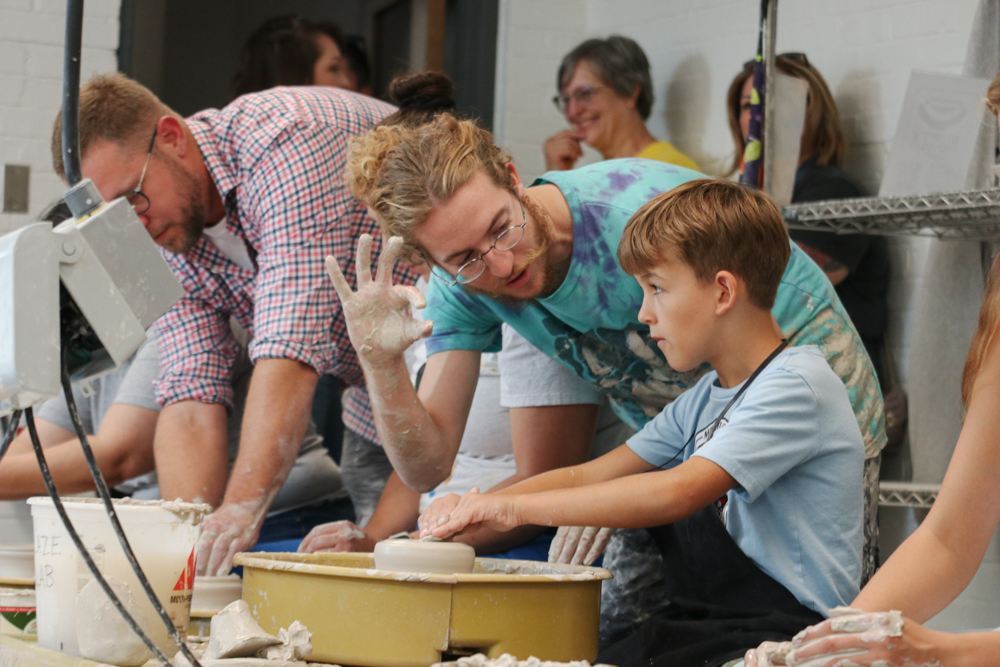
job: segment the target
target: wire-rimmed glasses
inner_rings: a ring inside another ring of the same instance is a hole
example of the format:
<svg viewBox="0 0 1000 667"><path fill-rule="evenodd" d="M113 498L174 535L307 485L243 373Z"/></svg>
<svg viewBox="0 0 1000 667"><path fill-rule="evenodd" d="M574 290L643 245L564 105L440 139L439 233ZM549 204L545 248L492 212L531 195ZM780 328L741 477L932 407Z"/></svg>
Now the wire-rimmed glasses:
<svg viewBox="0 0 1000 667"><path fill-rule="evenodd" d="M145 162L136 187L124 195L131 205L137 215L142 215L148 211L150 207L150 201L148 197L141 189L151 156L158 130L157 127L152 136L149 145Z"/></svg>
<svg viewBox="0 0 1000 667"><path fill-rule="evenodd" d="M486 264L484 259L485 255L494 250L505 252L511 250L523 239L524 231L527 221L523 203L519 196L518 199L522 213L523 222L519 225L511 225L498 234L489 249L478 257L463 264L455 274L455 281L449 280L432 269L432 274L447 284L453 287L459 284L467 284L476 280L485 272Z"/></svg>
<svg viewBox="0 0 1000 667"><path fill-rule="evenodd" d="M586 106L590 104L593 99L594 93L605 86L601 85L581 85L570 93L553 96L552 100L559 112L565 115L569 108L570 101L574 101L579 106Z"/></svg>

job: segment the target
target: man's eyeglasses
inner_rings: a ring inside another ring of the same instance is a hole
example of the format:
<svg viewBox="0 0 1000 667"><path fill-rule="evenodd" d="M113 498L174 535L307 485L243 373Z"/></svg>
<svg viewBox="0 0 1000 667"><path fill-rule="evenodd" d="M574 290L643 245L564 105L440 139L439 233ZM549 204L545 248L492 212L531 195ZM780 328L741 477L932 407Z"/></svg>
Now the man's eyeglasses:
<svg viewBox="0 0 1000 667"><path fill-rule="evenodd" d="M154 132L150 141L145 162L136 187L124 195L131 205L137 215L143 215L150 209L150 201L147 195L141 190L152 152L157 134L158 128Z"/></svg>
<svg viewBox="0 0 1000 667"><path fill-rule="evenodd" d="M595 91L605 87L601 85L594 86L584 85L567 94L561 95L556 95L552 100L559 112L565 115L569 107L570 101L576 102L578 106L587 106L592 102Z"/></svg>
<svg viewBox="0 0 1000 667"><path fill-rule="evenodd" d="M521 207L523 223L519 225L511 225L498 234L490 248L479 256L463 264L456 273L454 281L449 280L432 269L431 273L444 282L453 287L458 284L468 284L479 278L486 270L485 255L494 250L502 252L511 250L523 239L524 231L527 221L523 205L519 196L518 200Z"/></svg>

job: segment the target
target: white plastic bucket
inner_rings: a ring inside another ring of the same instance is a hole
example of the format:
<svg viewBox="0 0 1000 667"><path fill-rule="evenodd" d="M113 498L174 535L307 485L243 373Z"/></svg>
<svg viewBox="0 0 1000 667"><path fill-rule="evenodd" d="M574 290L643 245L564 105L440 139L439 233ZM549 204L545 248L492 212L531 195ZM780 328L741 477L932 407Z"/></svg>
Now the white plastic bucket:
<svg viewBox="0 0 1000 667"><path fill-rule="evenodd" d="M208 505L124 499L114 501L117 514L134 553L148 580L182 637L186 636L194 575L195 549L202 519L211 509ZM29 498L34 525L36 602L39 646L79 656L75 612L77 594L93 577L64 527L49 497ZM62 499L70 519L99 570L125 581L143 611L137 621L166 655L174 655L176 648L166 628L154 610L126 558L100 499Z"/></svg>

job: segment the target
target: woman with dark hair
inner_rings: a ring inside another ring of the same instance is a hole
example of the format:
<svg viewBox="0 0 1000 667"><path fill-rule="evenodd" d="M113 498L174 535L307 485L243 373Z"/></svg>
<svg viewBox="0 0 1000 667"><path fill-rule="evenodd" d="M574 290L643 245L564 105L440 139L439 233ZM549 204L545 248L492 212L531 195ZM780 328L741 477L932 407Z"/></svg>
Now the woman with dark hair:
<svg viewBox="0 0 1000 667"><path fill-rule="evenodd" d="M855 234L839 234L817 231L789 230L790 236L827 274L860 335L885 390L887 378L884 337L888 316L887 293L890 266L887 246L884 237ZM776 66L779 72L807 81L809 88L805 122L801 140L799 163L795 178L792 203L851 198L864 196L862 189L840 166L846 155L847 141L833 97L823 77L808 61L804 53L777 55ZM731 84L727 96L728 119L736 151L731 171L739 170L749 127L753 61L746 64Z"/></svg>
<svg viewBox="0 0 1000 667"><path fill-rule="evenodd" d="M272 18L264 23L250 36L241 53L238 68L232 83L234 97L278 86L311 85L325 85L357 91L355 80L343 55L345 40L339 28L331 22L313 23L290 15Z"/></svg>
<svg viewBox="0 0 1000 667"><path fill-rule="evenodd" d="M646 127L645 120L649 117L654 99L648 59L639 45L631 38L615 35L605 39L590 39L580 44L564 57L557 75L558 94L553 101L572 127L549 138L544 147L547 170L570 170L583 154L579 143L583 142L599 151L604 159L631 157L649 158L698 170L697 164L666 141L656 141Z"/></svg>

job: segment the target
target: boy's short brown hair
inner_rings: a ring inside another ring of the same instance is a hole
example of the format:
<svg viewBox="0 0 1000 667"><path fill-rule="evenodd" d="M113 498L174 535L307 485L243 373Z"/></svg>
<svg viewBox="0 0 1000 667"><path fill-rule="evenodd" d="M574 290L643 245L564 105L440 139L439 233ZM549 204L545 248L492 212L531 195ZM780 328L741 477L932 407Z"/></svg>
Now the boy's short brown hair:
<svg viewBox="0 0 1000 667"><path fill-rule="evenodd" d="M728 270L745 282L751 303L761 308L771 309L790 255L790 246L787 230L777 207L766 194L731 182L699 178L658 195L641 207L628 222L618 249L621 267L631 275L639 275L665 260L672 252L690 266L699 280L708 282L720 270Z"/></svg>

